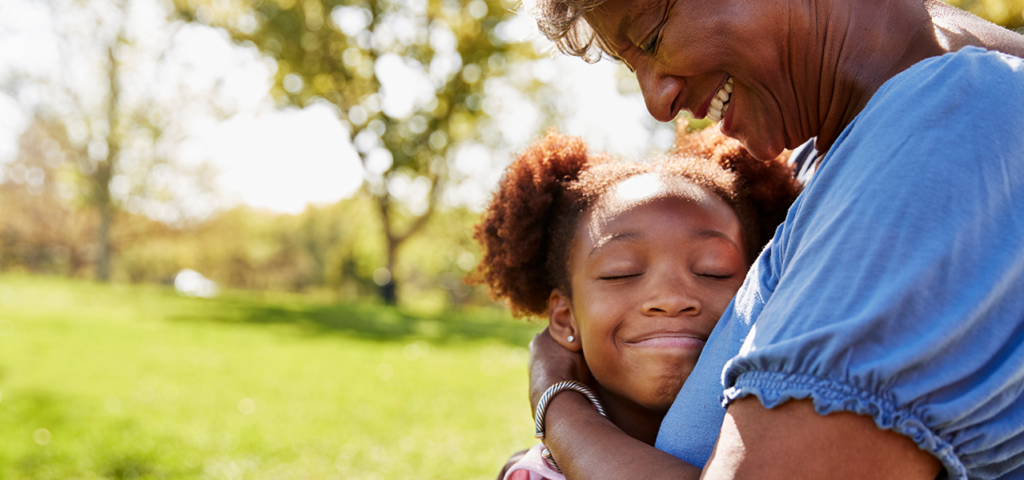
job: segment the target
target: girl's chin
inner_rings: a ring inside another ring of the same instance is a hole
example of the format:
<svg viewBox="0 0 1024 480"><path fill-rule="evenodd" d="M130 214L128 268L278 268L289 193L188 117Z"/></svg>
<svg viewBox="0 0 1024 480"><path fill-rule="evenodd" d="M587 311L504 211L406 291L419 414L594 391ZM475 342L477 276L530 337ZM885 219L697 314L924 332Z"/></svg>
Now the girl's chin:
<svg viewBox="0 0 1024 480"><path fill-rule="evenodd" d="M660 398L651 399L647 401L638 401L637 403L641 405L648 410L656 414L665 415L671 407L674 401L676 395L669 396L659 396ZM675 389L677 395L679 389ZM681 388L682 385L678 386Z"/></svg>
<svg viewBox="0 0 1024 480"><path fill-rule="evenodd" d="M686 377L690 371L687 371L685 375L677 379L670 379L660 378L650 380L651 390L644 392L632 399L637 403L650 411L664 415L669 410L683 385Z"/></svg>

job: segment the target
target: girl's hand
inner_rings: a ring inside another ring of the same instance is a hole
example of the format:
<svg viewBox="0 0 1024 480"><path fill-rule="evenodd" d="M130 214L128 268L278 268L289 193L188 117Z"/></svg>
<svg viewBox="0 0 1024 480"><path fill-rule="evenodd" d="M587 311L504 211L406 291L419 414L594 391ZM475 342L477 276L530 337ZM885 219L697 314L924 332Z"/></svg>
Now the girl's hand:
<svg viewBox="0 0 1024 480"><path fill-rule="evenodd" d="M592 386L590 373L582 353L570 351L557 343L546 328L534 337L530 344L530 356L529 361L531 410L534 410L543 393L550 387L558 382L576 380Z"/></svg>

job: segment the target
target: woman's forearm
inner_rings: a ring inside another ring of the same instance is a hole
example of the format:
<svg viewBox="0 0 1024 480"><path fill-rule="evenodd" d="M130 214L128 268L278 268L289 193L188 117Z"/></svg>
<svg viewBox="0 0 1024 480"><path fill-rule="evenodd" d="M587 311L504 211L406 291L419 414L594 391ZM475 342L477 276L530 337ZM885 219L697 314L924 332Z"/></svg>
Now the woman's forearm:
<svg viewBox="0 0 1024 480"><path fill-rule="evenodd" d="M567 479L614 479L619 480L629 478L695 480L700 478L701 470L626 434L595 411L584 397L573 392L564 392L554 397L548 407L545 426L546 434L544 441Z"/></svg>

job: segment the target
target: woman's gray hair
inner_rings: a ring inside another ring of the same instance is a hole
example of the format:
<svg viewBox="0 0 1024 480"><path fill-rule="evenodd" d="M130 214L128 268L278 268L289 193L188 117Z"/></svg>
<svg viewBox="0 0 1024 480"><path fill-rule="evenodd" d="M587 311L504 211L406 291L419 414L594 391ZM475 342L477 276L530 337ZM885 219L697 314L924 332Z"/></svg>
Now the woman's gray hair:
<svg viewBox="0 0 1024 480"><path fill-rule="evenodd" d="M606 0L536 0L535 4L529 10L536 20L540 32L553 42L562 53L578 56L590 63L594 63L601 59L603 53L608 51L605 44L583 17L588 13L603 4Z"/></svg>

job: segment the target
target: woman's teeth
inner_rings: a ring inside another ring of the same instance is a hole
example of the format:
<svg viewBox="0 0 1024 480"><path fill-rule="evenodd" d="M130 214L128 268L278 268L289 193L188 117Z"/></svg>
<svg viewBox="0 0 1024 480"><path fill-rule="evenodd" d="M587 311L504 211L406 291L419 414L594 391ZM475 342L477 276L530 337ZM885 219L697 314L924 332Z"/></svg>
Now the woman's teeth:
<svg viewBox="0 0 1024 480"><path fill-rule="evenodd" d="M713 98L709 107L706 118L715 122L720 122L723 118L728 109L732 91L734 88L734 81L733 77L729 77L726 83L717 93L715 98Z"/></svg>

